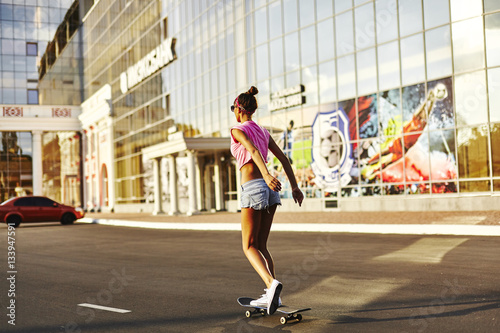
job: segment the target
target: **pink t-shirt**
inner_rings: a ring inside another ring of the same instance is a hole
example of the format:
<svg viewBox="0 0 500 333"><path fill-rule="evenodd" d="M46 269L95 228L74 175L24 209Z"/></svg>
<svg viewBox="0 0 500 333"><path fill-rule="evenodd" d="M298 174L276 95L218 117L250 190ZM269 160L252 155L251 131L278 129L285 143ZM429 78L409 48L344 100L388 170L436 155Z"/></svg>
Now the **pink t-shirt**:
<svg viewBox="0 0 500 333"><path fill-rule="evenodd" d="M266 129L260 126L253 121L247 121L242 124L235 126L231 129L231 151L232 155L236 158L238 165L239 169L247 163L252 160L251 155L241 143L236 141L232 133L232 129L238 129L244 132L257 148L263 156L265 162L267 163L268 150L270 134Z"/></svg>

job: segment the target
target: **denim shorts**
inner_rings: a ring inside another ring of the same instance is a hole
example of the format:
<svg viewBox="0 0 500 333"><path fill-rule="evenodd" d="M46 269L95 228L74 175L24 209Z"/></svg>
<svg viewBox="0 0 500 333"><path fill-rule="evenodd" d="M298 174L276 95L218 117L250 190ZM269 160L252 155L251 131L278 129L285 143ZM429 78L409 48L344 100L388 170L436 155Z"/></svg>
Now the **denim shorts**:
<svg viewBox="0 0 500 333"><path fill-rule="evenodd" d="M269 188L263 178L251 180L241 185L241 208L251 208L255 210L264 210L276 204L281 205L281 202L279 193L274 191Z"/></svg>

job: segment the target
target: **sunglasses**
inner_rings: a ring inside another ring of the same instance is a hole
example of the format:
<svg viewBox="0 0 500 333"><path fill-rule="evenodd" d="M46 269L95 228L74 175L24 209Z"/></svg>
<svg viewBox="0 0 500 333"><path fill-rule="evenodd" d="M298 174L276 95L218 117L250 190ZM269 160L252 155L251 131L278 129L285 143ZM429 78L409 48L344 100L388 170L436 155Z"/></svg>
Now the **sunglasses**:
<svg viewBox="0 0 500 333"><path fill-rule="evenodd" d="M238 100L237 98L236 98L234 103L237 105L233 105L230 107L232 112L234 112L235 107L236 108L238 108L243 112L247 111L242 107L239 105Z"/></svg>

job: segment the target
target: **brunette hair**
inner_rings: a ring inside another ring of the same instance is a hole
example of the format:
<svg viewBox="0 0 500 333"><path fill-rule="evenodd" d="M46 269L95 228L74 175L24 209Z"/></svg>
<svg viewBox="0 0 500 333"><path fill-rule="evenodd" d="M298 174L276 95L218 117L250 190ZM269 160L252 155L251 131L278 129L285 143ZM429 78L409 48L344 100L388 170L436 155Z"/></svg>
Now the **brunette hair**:
<svg viewBox="0 0 500 333"><path fill-rule="evenodd" d="M240 106L245 109L248 114L253 114L257 108L258 106L257 101L254 95L258 94L258 90L255 86L251 86L249 90L244 93L242 93L236 98Z"/></svg>

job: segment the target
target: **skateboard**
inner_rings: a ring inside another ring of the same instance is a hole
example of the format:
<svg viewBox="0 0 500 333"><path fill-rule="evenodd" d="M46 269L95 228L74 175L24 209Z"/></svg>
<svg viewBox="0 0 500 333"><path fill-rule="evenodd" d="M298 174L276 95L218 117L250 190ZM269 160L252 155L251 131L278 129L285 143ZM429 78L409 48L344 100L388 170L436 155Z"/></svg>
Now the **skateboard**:
<svg viewBox="0 0 500 333"><path fill-rule="evenodd" d="M311 308L295 309L290 309L285 305L281 305L276 311L285 315L280 318L280 323L284 325L290 320L297 320L299 323L302 319L302 315L299 313L311 310ZM241 297L237 299L237 300L240 305L244 307L253 308L253 310L247 310L244 315L248 318L255 314L260 314L264 317L267 313L267 307L263 307L250 305L250 302L255 299L248 297Z"/></svg>

